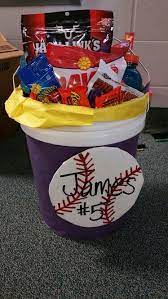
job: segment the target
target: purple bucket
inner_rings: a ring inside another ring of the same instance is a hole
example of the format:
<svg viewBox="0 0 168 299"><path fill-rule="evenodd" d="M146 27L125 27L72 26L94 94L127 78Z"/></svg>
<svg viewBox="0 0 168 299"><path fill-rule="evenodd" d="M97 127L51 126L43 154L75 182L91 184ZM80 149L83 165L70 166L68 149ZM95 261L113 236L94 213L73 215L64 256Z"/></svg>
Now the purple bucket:
<svg viewBox="0 0 168 299"><path fill-rule="evenodd" d="M107 225L96 227L84 227L76 225L59 217L56 213L49 196L49 186L54 175L64 162L74 156L90 148L106 146L107 147L113 147L121 149L135 157L136 153L138 138L139 134L143 128L145 123L145 115L142 115L137 118L119 122L96 124L90 127L68 127L53 129L35 129L22 126L22 128L26 135L28 148L32 166L36 186L39 198L39 206L42 217L45 222L56 234L75 239L94 239L103 237L106 235L111 233L124 220L124 215L120 218Z"/></svg>

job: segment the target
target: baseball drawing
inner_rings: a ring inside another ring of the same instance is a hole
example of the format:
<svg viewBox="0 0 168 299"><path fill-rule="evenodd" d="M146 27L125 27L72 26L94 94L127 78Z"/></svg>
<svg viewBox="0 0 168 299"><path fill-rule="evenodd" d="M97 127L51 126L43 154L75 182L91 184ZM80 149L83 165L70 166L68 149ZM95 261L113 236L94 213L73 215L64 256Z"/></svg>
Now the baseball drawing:
<svg viewBox="0 0 168 299"><path fill-rule="evenodd" d="M126 152L118 148L106 147L100 147L96 148L91 148L72 157L63 163L61 167L57 170L52 179L49 188L49 194L51 202L57 216L65 220L78 226L87 227L97 227L109 224L123 216L134 204L138 196L143 184L143 177L141 168L135 158Z"/></svg>

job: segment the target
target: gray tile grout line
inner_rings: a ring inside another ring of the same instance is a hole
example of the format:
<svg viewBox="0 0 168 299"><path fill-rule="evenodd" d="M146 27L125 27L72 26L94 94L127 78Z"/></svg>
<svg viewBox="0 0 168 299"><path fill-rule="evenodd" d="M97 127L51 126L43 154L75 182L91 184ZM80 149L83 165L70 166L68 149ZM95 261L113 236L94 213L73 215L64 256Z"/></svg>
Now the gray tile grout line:
<svg viewBox="0 0 168 299"><path fill-rule="evenodd" d="M138 1L137 3L138 0L131 0L133 1L132 4L132 12L131 17L130 30L131 32L135 32L135 23L136 17L137 5Z"/></svg>

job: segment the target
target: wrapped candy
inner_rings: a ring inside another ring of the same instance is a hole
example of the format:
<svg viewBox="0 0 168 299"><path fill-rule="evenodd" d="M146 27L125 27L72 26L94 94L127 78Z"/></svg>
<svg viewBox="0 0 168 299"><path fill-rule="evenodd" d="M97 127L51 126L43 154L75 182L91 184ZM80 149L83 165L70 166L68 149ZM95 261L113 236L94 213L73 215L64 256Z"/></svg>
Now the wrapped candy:
<svg viewBox="0 0 168 299"><path fill-rule="evenodd" d="M121 96L121 86L119 86L115 88L104 94L100 96L97 96L95 100L95 107L97 108L101 108L113 105L120 104L123 100L123 98Z"/></svg>
<svg viewBox="0 0 168 299"><path fill-rule="evenodd" d="M54 73L52 67L43 53L36 58L32 61L26 65L22 67L20 67L17 73L18 76L21 81L21 86L23 86L23 91L25 91L25 87L33 93L34 89L34 94L38 94L38 92L46 88L53 86L58 87L60 86L60 84ZM32 96L33 98L33 94L32 93ZM37 90L38 87L38 91Z"/></svg>
<svg viewBox="0 0 168 299"><path fill-rule="evenodd" d="M59 91L59 92L61 96L61 103L64 104L70 105L81 106L90 107L90 104L86 94L87 92L87 88L83 86L79 86L77 87L65 89L60 88Z"/></svg>
<svg viewBox="0 0 168 299"><path fill-rule="evenodd" d="M55 73L57 78L58 78L62 88L71 88L75 86L87 86L88 82L94 75L97 70L99 65L100 59L102 59L112 68L111 64L117 63L118 59L125 55L128 49L129 45L128 43L120 48L114 47L111 53L95 52L90 50L72 46L64 46L54 45L50 43L47 46L47 51L46 55L48 60L53 67Z"/></svg>

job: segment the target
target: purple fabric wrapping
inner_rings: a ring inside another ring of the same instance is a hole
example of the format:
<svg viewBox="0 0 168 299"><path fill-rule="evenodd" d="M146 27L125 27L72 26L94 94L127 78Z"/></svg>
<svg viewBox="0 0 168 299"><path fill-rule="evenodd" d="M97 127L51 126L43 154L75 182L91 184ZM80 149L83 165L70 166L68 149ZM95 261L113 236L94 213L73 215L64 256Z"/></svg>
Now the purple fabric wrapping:
<svg viewBox="0 0 168 299"><path fill-rule="evenodd" d="M54 145L39 141L26 135L27 140L28 148L32 165L34 177L35 182L39 197L39 206L41 214L44 220L49 227L57 234L62 236L69 237L75 239L94 239L101 238L115 230L124 219L125 215L118 220L113 222L110 224L95 228L90 228L80 227L70 223L57 216L52 205L49 197L48 188L53 176L58 168L62 165L62 163L71 157L89 148L87 146L86 148L80 147L74 147L62 146ZM126 151L135 157L138 139L138 134L137 136L119 143L110 145L104 145L111 147L117 147L121 149Z"/></svg>

